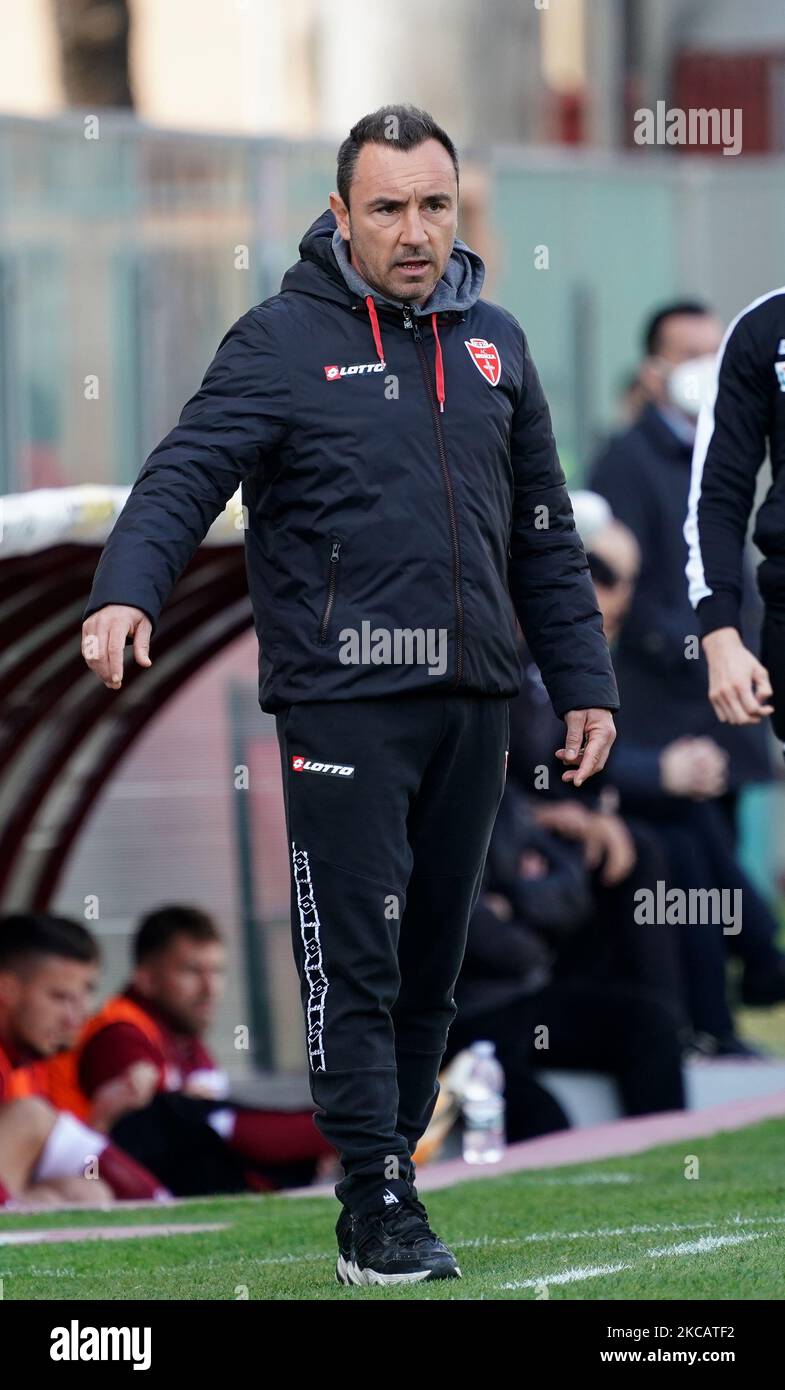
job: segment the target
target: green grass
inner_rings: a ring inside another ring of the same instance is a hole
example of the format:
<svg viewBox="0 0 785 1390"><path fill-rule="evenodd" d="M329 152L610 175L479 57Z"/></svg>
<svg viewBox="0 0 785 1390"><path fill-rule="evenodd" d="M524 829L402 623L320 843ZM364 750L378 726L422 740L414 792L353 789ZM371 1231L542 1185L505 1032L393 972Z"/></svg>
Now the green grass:
<svg viewBox="0 0 785 1390"><path fill-rule="evenodd" d="M760 1045L772 1059L785 1058L785 1003L772 1008L762 1009L754 1009L739 1007L734 1010L734 1019L739 1035L749 1042Z"/></svg>
<svg viewBox="0 0 785 1390"><path fill-rule="evenodd" d="M0 1247L4 1299L292 1299L533 1299L540 1297L582 1299L781 1299L785 1294L785 1121L777 1120L703 1140L686 1141L638 1155L584 1165L474 1181L425 1196L432 1225L457 1253L464 1279L393 1289L347 1289L334 1282L334 1225L339 1206L333 1199L261 1197L196 1201L171 1210L62 1213L0 1216L0 1234L22 1228L224 1220L229 1228L212 1234L134 1240ZM649 1252L702 1238L747 1236L747 1240L691 1253L673 1252L655 1257ZM547 1282L562 1271L619 1264L632 1267L565 1285ZM684 1174L689 1155L699 1159L699 1178L689 1181ZM541 1287L504 1289L503 1284L542 1279Z"/></svg>

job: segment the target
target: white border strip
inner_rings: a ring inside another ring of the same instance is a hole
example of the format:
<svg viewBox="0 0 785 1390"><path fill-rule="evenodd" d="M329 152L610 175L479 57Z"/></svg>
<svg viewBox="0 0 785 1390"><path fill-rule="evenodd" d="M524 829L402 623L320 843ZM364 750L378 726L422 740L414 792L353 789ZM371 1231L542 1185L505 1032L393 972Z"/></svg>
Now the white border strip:
<svg viewBox="0 0 785 1390"><path fill-rule="evenodd" d="M698 524L698 508L701 494L704 466L714 431L715 419L714 415L718 390L720 373L726 347L731 335L740 321L757 307L778 295L785 295L784 285L753 300L735 316L727 328L715 360L712 388L709 396L702 406L699 415L693 452L687 516L683 528L683 534L689 548L689 555L685 572L687 577L689 598L694 609L703 598L711 596L714 591L707 584L701 551Z"/></svg>

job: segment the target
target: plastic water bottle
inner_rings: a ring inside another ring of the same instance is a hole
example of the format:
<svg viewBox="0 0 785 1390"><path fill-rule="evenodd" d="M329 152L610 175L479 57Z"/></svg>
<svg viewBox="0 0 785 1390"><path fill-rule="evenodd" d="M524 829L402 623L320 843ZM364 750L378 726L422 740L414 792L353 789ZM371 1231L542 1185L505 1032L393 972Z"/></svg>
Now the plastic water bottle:
<svg viewBox="0 0 785 1390"><path fill-rule="evenodd" d="M495 1047L493 1041L477 1041L471 1045L472 1063L464 1084L463 1105L463 1159L469 1163L496 1163L502 1158L505 1147L505 1127L504 1072L495 1054Z"/></svg>

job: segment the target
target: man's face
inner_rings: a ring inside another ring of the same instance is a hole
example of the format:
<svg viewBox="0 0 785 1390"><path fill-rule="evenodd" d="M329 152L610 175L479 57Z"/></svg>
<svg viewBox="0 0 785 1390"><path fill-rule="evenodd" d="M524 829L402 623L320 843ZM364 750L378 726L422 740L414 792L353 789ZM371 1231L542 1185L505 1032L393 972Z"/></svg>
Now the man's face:
<svg viewBox="0 0 785 1390"><path fill-rule="evenodd" d="M641 372L641 378L649 398L661 405L668 403L668 378L673 369L685 362L711 355L716 355L723 337L723 326L721 320L713 314L672 314L661 325L657 351L646 359Z"/></svg>
<svg viewBox="0 0 785 1390"><path fill-rule="evenodd" d="M640 555L636 540L629 529L614 520L594 540L590 548L607 568L607 584L595 576L594 584L606 638L610 642L615 640L629 608L639 571Z"/></svg>
<svg viewBox="0 0 785 1390"><path fill-rule="evenodd" d="M3 973L0 989L6 1023L11 1039L40 1056L50 1056L65 1047L73 1045L90 1012L98 975L98 964L83 963L52 955L23 965L18 972Z"/></svg>
<svg viewBox="0 0 785 1390"><path fill-rule="evenodd" d="M223 991L225 976L225 949L221 942L198 942L183 934L175 937L166 948L138 967L134 974L134 983L149 1000L164 1010L183 1032L200 1035L210 1026Z"/></svg>
<svg viewBox="0 0 785 1390"><path fill-rule="evenodd" d="M349 210L337 193L330 193L330 203L343 239L350 243L350 260L359 273L375 290L397 301L422 302L428 298L447 267L456 235L458 200L457 180L451 157L439 141L430 139L407 151L388 145L367 143L360 149L351 186Z"/></svg>

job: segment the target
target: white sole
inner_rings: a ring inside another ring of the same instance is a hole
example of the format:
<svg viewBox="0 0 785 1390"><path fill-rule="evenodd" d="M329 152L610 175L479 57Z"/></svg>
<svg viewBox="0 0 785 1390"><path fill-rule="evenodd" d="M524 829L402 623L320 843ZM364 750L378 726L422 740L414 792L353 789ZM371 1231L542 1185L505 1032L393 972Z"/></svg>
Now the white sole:
<svg viewBox="0 0 785 1390"><path fill-rule="evenodd" d="M356 1283L355 1272L355 1268L353 1262L346 1260L343 1254L339 1254L336 1267L336 1274L339 1280L344 1284Z"/></svg>
<svg viewBox="0 0 785 1390"><path fill-rule="evenodd" d="M360 1270L353 1264L354 1282L359 1285L368 1286L381 1286L423 1282L431 1277L432 1271L426 1270L413 1272L386 1274L368 1268ZM453 1275L443 1277L463 1277L460 1270L457 1265Z"/></svg>

